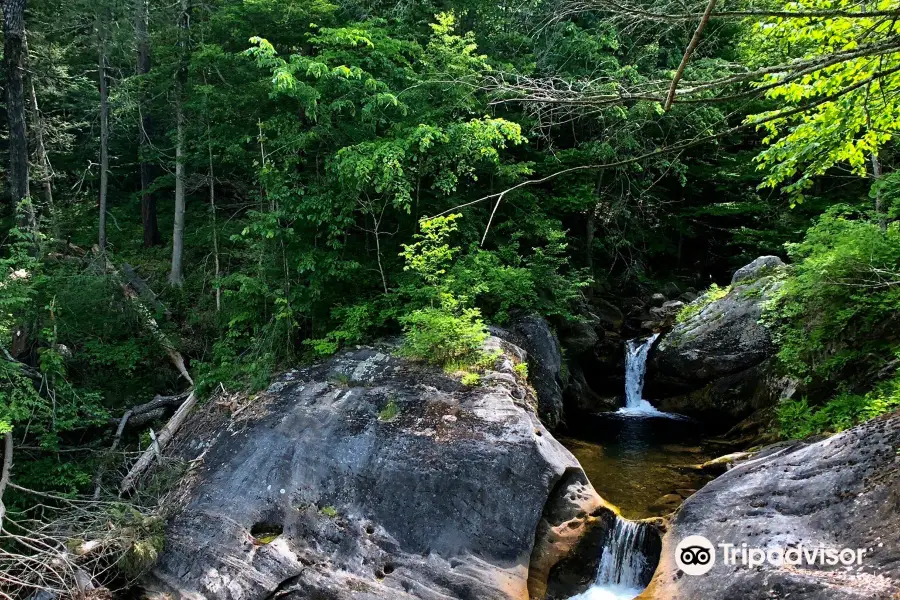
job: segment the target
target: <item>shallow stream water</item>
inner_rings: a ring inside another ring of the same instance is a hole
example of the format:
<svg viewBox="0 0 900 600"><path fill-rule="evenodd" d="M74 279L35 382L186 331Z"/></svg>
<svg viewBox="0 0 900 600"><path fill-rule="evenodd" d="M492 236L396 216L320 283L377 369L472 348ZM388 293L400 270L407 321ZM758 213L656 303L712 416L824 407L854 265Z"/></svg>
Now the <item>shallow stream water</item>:
<svg viewBox="0 0 900 600"><path fill-rule="evenodd" d="M569 424L569 437L559 439L577 458L594 487L603 498L617 506L625 520L619 518L601 550L600 562L592 587L570 600L632 600L647 586L647 569L649 558L643 554L647 545L643 542L650 526L632 521L669 513L712 478L697 467L718 454L704 438L703 428L697 423L681 416L660 412L642 396L647 357L658 334L644 340L630 340L625 344L626 366L625 407L615 412L584 416Z"/></svg>
<svg viewBox="0 0 900 600"><path fill-rule="evenodd" d="M655 505L666 495L677 494L683 497L700 488L713 478L694 467L722 453L705 445L702 429L697 423L660 417L634 417L610 412L578 418L578 423L569 429L570 436L559 439L578 459L594 487L602 497L620 508L623 518L638 519L666 514L673 509Z"/></svg>

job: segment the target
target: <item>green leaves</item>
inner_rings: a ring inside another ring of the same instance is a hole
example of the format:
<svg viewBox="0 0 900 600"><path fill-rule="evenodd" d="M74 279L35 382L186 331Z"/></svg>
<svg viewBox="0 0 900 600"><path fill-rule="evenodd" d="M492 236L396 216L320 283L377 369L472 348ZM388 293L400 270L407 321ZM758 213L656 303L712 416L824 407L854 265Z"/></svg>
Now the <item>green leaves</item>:
<svg viewBox="0 0 900 600"><path fill-rule="evenodd" d="M768 19L753 24L747 44L749 59L762 63L789 60L821 61L822 66L797 71L789 69L765 75L758 85L767 88L767 97L778 102L779 108L747 117L747 124L758 124L767 134L764 142L770 146L758 155L759 169L766 173L761 187L782 188L795 203L802 201L814 178L837 166L845 166L860 177L866 177L869 160L900 131L900 105L896 92L900 87L900 56L894 47L827 64L824 60L833 54L855 50L863 44L878 47L895 38L900 32L900 25L894 20L879 19L874 18ZM804 0L796 4L797 10L826 10L851 6L832 0ZM876 4L884 9L896 8L896 2L884 0Z"/></svg>
<svg viewBox="0 0 900 600"><path fill-rule="evenodd" d="M837 207L821 218L809 231L801 243L788 245L788 250L796 264L765 318L772 324L779 347L779 359L784 368L793 375L815 382L838 382L864 365L878 370L892 358L898 339L892 332L900 309L900 230L895 223L884 233L877 223L866 220L846 207Z"/></svg>

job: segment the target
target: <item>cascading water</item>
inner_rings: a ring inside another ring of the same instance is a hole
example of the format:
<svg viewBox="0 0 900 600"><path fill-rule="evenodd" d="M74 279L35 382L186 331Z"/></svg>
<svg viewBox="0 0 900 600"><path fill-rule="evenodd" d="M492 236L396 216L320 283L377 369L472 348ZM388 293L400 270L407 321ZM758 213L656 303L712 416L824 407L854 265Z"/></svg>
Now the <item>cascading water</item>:
<svg viewBox="0 0 900 600"><path fill-rule="evenodd" d="M625 384L626 398L626 406L617 412L628 415L647 416L669 416L655 408L648 402L642 398L647 356L655 340L659 337L658 333L644 340L638 339L627 340L625 348L626 356Z"/></svg>
<svg viewBox="0 0 900 600"><path fill-rule="evenodd" d="M650 528L646 525L623 519L618 517L608 536L603 548L595 580L590 589L569 600L631 600L641 593L649 581L651 571L646 550L648 546L647 534Z"/></svg>

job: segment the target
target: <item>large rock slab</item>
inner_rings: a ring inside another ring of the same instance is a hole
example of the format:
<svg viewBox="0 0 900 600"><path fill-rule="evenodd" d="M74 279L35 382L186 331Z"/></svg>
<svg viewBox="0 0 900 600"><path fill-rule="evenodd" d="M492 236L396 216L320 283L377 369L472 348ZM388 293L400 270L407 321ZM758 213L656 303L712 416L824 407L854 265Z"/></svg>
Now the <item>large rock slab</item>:
<svg viewBox="0 0 900 600"><path fill-rule="evenodd" d="M900 597L900 455L900 415L875 420L816 443L796 443L772 448L726 472L685 501L673 519L664 538L660 564L649 588L640 596L641 600L754 600L787 599L818 600L886 600ZM690 535L704 536L714 544L725 543L767 549L795 546L865 549L862 566L774 566L767 563L757 567L723 564L721 549L710 572L694 577L680 572L675 562L675 549L679 541Z"/></svg>
<svg viewBox="0 0 900 600"><path fill-rule="evenodd" d="M766 399L779 397L779 391L760 389L760 383L768 377L760 368L776 351L769 331L761 322L764 304L782 284L774 261L778 257L763 257L737 271L735 282L723 297L711 302L703 296L692 303L695 312L664 335L649 356L644 392L646 397L666 409L693 416L722 418L733 423L747 416Z"/></svg>
<svg viewBox="0 0 900 600"><path fill-rule="evenodd" d="M223 400L208 403L184 428L176 449L184 460L193 461L183 509L167 525L165 551L145 583L151 593L176 598L231 600L296 599L346 600L403 599L525 600L543 598L550 573L591 530L609 527L616 517L590 485L576 459L552 437L536 415L534 396L512 368L525 354L494 337L487 345L505 351L479 387L465 387L442 371L396 358L389 348L362 347L343 354L326 363L290 373L257 398L237 398L226 411Z"/></svg>

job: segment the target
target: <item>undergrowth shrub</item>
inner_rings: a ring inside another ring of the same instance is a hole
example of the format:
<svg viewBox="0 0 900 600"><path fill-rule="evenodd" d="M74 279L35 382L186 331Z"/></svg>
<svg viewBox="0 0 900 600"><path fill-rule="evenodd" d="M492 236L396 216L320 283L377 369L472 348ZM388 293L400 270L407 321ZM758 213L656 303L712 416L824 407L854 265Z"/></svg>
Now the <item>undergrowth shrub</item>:
<svg viewBox="0 0 900 600"><path fill-rule="evenodd" d="M401 319L406 335L402 351L405 356L438 365L445 365L451 363L464 363L476 360L481 352L482 344L488 335L479 310L474 308L456 308L447 305L437 308L428 308L416 310Z"/></svg>
<svg viewBox="0 0 900 600"><path fill-rule="evenodd" d="M778 358L781 365L788 373L805 381L823 384L862 380L882 370L892 360L900 339L900 223L894 223L883 232L880 226L845 207L835 207L823 216L808 231L802 242L786 246L795 264L792 273L767 307L764 319L772 331L779 349Z"/></svg>
<svg viewBox="0 0 900 600"><path fill-rule="evenodd" d="M837 433L865 421L900 408L900 371L890 380L882 383L869 393L862 395L845 393L841 394L820 406L811 406L806 399L782 401L777 410L777 418L781 436L787 438L801 438L818 434Z"/></svg>

